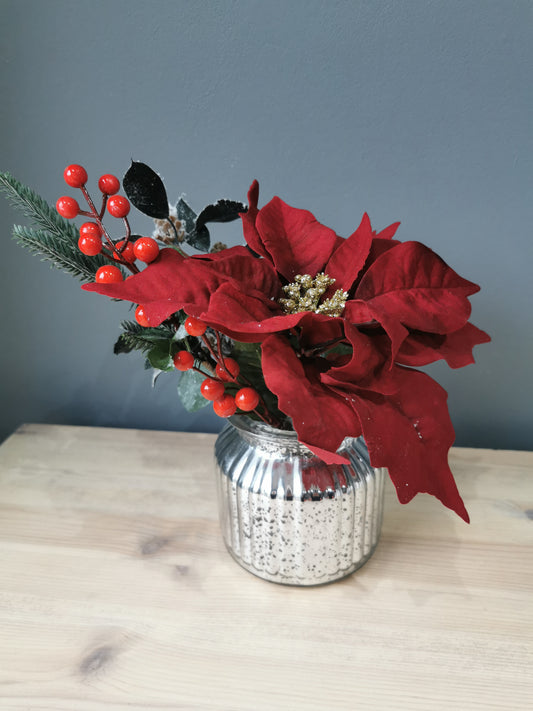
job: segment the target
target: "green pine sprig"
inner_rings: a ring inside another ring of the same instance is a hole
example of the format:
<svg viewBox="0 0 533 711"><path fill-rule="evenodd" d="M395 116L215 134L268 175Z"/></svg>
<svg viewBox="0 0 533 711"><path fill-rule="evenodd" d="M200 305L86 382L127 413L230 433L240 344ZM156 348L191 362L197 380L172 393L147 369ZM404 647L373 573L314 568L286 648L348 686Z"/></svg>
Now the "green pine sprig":
<svg viewBox="0 0 533 711"><path fill-rule="evenodd" d="M63 271L88 282L94 281L95 272L99 267L109 263L103 256L89 257L80 252L76 245L61 241L55 236L43 230L37 230L18 225L14 225L13 230L13 237L15 241L35 255L42 257L44 261L48 261L55 267Z"/></svg>
<svg viewBox="0 0 533 711"><path fill-rule="evenodd" d="M139 350L146 353L159 346L163 343L168 343L174 340L175 334L174 330L169 326L163 324L157 327L144 327L135 322L129 321L123 321L121 324L122 331L114 347L114 353L127 353L133 350Z"/></svg>
<svg viewBox="0 0 533 711"><path fill-rule="evenodd" d="M76 242L78 237L77 231L73 224L60 216L54 207L50 206L43 198L11 175L6 172L0 174L0 190L5 193L8 199L14 207L20 211L40 228L52 234L61 241L69 243Z"/></svg>
<svg viewBox="0 0 533 711"><path fill-rule="evenodd" d="M33 254L40 255L54 266L85 281L93 281L97 269L110 262L102 255L89 258L78 249L77 244L79 235L75 226L60 216L54 207L50 206L43 198L8 173L0 173L0 190L5 193L11 204L29 218L40 229L36 229L15 225L13 231L13 238L22 246L26 248Z"/></svg>

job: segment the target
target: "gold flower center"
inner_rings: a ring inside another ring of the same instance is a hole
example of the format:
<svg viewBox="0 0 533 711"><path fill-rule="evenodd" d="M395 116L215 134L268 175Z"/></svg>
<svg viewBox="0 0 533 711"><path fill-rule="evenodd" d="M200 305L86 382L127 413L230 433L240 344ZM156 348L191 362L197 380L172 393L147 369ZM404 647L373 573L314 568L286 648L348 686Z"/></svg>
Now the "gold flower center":
<svg viewBox="0 0 533 711"><path fill-rule="evenodd" d="M324 273L319 273L313 278L307 274L295 276L295 281L283 287L283 291L287 294L287 298L279 299L279 303L286 314L292 314L309 311L335 317L341 316L349 293L339 288L329 299L321 300L330 285L335 284L335 280Z"/></svg>

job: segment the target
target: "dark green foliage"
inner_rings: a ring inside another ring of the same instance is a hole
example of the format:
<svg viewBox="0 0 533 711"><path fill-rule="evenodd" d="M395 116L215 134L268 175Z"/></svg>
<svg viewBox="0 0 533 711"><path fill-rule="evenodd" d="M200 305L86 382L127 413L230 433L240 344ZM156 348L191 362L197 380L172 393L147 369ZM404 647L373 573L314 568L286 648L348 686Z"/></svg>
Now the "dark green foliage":
<svg viewBox="0 0 533 711"><path fill-rule="evenodd" d="M60 216L54 207L50 206L43 198L7 173L0 173L0 190L5 193L11 203L38 226L47 231L61 241L69 243L77 243L78 233L74 225Z"/></svg>
<svg viewBox="0 0 533 711"><path fill-rule="evenodd" d="M0 173L0 188L6 195L11 203L36 224L39 230L16 225L13 230L14 239L33 254L40 255L54 266L85 281L93 281L97 268L110 262L102 256L88 257L77 248L78 232L74 225L60 216L55 209L36 193L25 186L8 173Z"/></svg>
<svg viewBox="0 0 533 711"><path fill-rule="evenodd" d="M279 410L277 398L265 385L261 364L261 344L257 343L249 343L233 342L233 348L232 357L239 363L240 369L240 385L229 384L226 389L233 394L241 387L243 382L248 382L257 390L263 399L267 407L268 411L282 425L286 424L289 429L289 421L286 415ZM246 414L253 419L258 419L252 412Z"/></svg>
<svg viewBox="0 0 533 711"><path fill-rule="evenodd" d="M232 201L225 199L220 199L214 204L209 205L204 208L198 216L196 220L196 229L199 230L209 222L229 222L238 219L241 213L247 212L247 206L240 202Z"/></svg>
<svg viewBox="0 0 533 711"><path fill-rule="evenodd" d="M180 198L176 205L177 217L180 221L185 231L185 242L189 244L194 248L204 252L208 251L210 244L210 235L208 229L204 226L197 230L196 221L197 215L184 199Z"/></svg>
<svg viewBox="0 0 533 711"><path fill-rule="evenodd" d="M73 245L59 240L49 233L43 230L35 230L31 228L15 225L13 229L13 237L19 244L27 249L33 254L42 256L43 260L48 261L55 267L85 281L94 281L96 271L99 267L110 262L102 256L88 257L81 253L75 244Z"/></svg>
<svg viewBox="0 0 533 711"><path fill-rule="evenodd" d="M120 324L123 331L115 344L114 349L114 354L128 353L134 350L140 350L145 353L162 344L163 343L167 344L174 342L175 332L171 327L164 324L154 328L140 326L137 322L129 321L125 321ZM177 347L180 344L175 342Z"/></svg>
<svg viewBox="0 0 533 711"><path fill-rule="evenodd" d="M169 206L166 191L163 182L157 173L147 165L141 162L132 161L132 164L125 174L123 180L123 188L132 204L141 212L150 217L160 219L166 219L169 215Z"/></svg>

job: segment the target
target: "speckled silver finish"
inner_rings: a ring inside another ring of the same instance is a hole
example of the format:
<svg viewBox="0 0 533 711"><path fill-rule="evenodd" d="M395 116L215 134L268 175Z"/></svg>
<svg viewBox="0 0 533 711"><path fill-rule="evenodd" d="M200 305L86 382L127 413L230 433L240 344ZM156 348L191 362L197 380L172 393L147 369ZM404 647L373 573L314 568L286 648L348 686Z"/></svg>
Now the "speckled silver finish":
<svg viewBox="0 0 533 711"><path fill-rule="evenodd" d="M351 465L327 465L298 443L295 433L277 430L243 417L233 417L217 439L215 450L220 519L224 541L231 555L246 569L264 579L283 584L306 586L328 583L347 576L364 564L372 554L377 544L382 524L384 479L387 469L373 469L369 463L367 448L362 439L346 439L342 448Z"/></svg>

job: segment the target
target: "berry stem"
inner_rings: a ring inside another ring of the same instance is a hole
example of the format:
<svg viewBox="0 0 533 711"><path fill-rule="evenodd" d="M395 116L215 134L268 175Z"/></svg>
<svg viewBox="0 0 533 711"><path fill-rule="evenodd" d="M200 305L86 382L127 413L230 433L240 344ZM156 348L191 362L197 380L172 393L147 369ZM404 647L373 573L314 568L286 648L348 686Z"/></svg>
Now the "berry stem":
<svg viewBox="0 0 533 711"><path fill-rule="evenodd" d="M222 351L220 333L215 329L217 344L218 357L214 355L216 362L220 364L223 368L230 380L235 383L238 383L239 377L244 383L250 387L254 387L245 377L240 374L235 378L226 366L224 361L224 357ZM259 399L259 405L264 409L265 415L264 417L256 408L252 411L263 421L271 426L275 427L275 423L270 414L260 393L258 391Z"/></svg>
<svg viewBox="0 0 533 711"><path fill-rule="evenodd" d="M108 195L104 193L102 197L102 204L101 209L99 215L100 220L102 220L105 213L106 208L108 199Z"/></svg>
<svg viewBox="0 0 533 711"><path fill-rule="evenodd" d="M214 350L205 334L201 336L201 339L207 348L209 352L215 361L215 363L219 363L219 358L217 354ZM217 333L218 334L219 333L215 331L215 333Z"/></svg>
<svg viewBox="0 0 533 711"><path fill-rule="evenodd" d="M111 257L114 261L118 261L122 265L134 274L138 273L139 269L134 264L130 264L120 258L118 260L112 255L117 254L115 246L106 229L102 221L103 216L97 211L93 201L85 185L82 185L80 188L92 212L80 211L80 214L86 215L95 219L101 229L107 243L107 247L111 253ZM104 210L105 208L105 201L104 199Z"/></svg>
<svg viewBox="0 0 533 711"><path fill-rule="evenodd" d="M125 237L124 247L125 247L129 240L131 236L131 228L128 220L126 216L123 220L125 227L126 232Z"/></svg>
<svg viewBox="0 0 533 711"><path fill-rule="evenodd" d="M195 366L192 366L192 370L199 373L205 377L213 377L214 373L214 370L208 366L209 365L204 362L200 364L208 369L208 372L204 372L202 369Z"/></svg>

